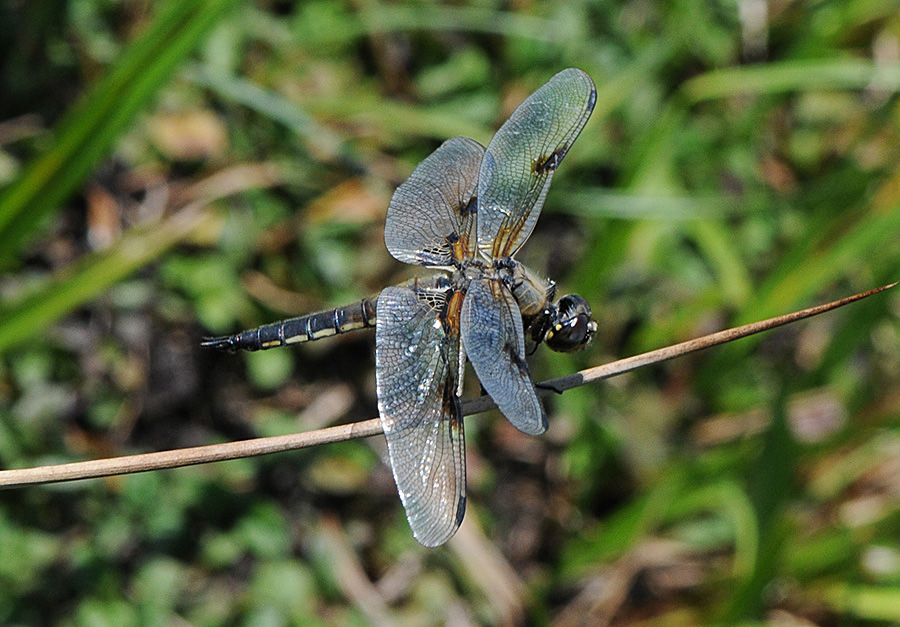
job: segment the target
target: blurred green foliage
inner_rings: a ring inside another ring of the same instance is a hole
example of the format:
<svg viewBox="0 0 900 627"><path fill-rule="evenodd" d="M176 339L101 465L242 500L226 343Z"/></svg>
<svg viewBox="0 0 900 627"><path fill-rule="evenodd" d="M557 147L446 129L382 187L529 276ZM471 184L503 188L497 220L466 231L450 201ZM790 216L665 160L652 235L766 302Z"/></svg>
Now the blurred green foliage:
<svg viewBox="0 0 900 627"><path fill-rule="evenodd" d="M0 6L0 467L23 467L307 430L376 415L371 337L344 337L288 350L230 357L200 353L198 339L353 300L408 276L383 249L382 226L391 191L440 141L457 134L485 142L515 105L558 70L573 65L590 73L599 88L597 110L557 176L537 230L519 258L592 302L601 331L591 349L577 356L536 353L531 364L538 380L891 282L900 258L900 11L888 0L804 3L727 2L409 3L56 0ZM406 527L380 439L203 467L3 492L0 508L0 622L14 624L368 624L517 623L695 624L803 620L813 623L886 624L900 622L900 300L890 292L824 317L549 399L551 430L543 438L526 438L492 415L467 420L470 509L459 538L431 552L417 545Z"/></svg>

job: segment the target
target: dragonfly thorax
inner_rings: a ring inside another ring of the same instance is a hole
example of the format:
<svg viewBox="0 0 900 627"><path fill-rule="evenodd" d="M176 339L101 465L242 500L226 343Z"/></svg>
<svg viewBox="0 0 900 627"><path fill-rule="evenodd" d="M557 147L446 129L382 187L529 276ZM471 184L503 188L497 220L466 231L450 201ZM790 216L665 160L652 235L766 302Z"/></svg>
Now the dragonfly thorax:
<svg viewBox="0 0 900 627"><path fill-rule="evenodd" d="M544 342L553 350L559 352L570 352L583 349L588 345L597 329L597 323L591 319L592 313L590 306L583 297L573 294L567 295L554 302L557 286L552 280L544 279L520 263L510 258L494 260L491 268L482 270L483 276L497 279L511 291L516 300L521 314L526 335L535 345Z"/></svg>
<svg viewBox="0 0 900 627"><path fill-rule="evenodd" d="M555 290L555 283L541 277L522 264L510 258L495 260L493 269L498 279L509 288L517 302L523 318L532 318L541 315L551 305Z"/></svg>

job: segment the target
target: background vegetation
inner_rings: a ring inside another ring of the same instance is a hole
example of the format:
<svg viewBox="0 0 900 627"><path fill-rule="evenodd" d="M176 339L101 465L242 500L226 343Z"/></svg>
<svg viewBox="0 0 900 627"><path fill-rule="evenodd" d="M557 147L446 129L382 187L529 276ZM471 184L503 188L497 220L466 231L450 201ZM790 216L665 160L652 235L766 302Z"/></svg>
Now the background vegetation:
<svg viewBox="0 0 900 627"><path fill-rule="evenodd" d="M770 2L765 1L432 3L54 0L0 5L0 467L23 467L307 430L375 416L372 335L337 338L291 350L232 356L200 352L198 339L357 299L407 276L382 246L382 224L392 189L444 138L465 134L485 143L514 106L559 69L574 65L590 73L600 90L596 112L558 174L537 230L520 259L593 302L601 332L589 351L572 357L538 351L531 364L541 379L894 281L900 257L900 17L896 1ZM426 551L412 540L378 438L252 460L5 492L0 497L0 622L23 624L439 624L498 623L685 624L767 620L811 624L880 624L900 621L900 295L887 293L825 317L549 399L551 429L541 439L523 436L495 414L467 419L470 509L460 533L446 547Z"/></svg>

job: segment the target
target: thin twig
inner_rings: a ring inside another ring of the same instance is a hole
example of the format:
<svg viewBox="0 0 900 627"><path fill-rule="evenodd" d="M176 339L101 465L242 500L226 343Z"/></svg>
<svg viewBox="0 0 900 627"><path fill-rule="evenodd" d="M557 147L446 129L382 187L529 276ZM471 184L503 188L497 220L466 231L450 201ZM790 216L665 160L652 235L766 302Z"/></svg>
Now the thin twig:
<svg viewBox="0 0 900 627"><path fill-rule="evenodd" d="M0 488L6 488L83 479L172 468L255 456L300 449L325 444L373 436L382 433L379 418L301 433L112 458L31 468L0 471ZM893 283L826 304L726 330L589 369L539 384L538 392L543 395L556 391L562 391L629 372L644 366L657 363L824 313L894 287L899 283ZM463 403L463 414L469 415L486 411L495 407L489 396L483 396Z"/></svg>

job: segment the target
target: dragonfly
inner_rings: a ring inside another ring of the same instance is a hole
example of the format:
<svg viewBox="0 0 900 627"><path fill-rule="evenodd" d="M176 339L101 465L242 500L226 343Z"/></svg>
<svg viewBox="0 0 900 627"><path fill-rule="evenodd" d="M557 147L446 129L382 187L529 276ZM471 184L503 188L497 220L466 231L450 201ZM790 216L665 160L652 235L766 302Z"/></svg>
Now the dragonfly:
<svg viewBox="0 0 900 627"><path fill-rule="evenodd" d="M588 74L572 67L559 72L522 102L485 147L464 136L449 139L416 167L408 179L396 189L386 211L385 242L389 253L399 261L436 270L435 274L383 289L377 297L366 298L349 305L290 319L227 336L204 338L203 347L253 351L315 340L361 329L375 327L375 371L378 408L395 482L414 537L425 547L440 546L453 536L463 520L466 504L465 442L461 402L465 364L468 358L483 388L516 429L534 436L547 430L548 421L526 361L526 350L544 342L551 350L569 352L586 348L598 328L586 299L573 293L556 299L556 284L530 270L513 258L532 233L556 171L589 118L596 102L596 88Z"/></svg>

